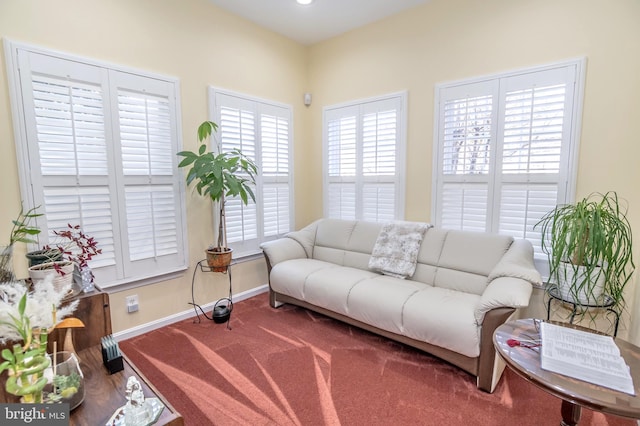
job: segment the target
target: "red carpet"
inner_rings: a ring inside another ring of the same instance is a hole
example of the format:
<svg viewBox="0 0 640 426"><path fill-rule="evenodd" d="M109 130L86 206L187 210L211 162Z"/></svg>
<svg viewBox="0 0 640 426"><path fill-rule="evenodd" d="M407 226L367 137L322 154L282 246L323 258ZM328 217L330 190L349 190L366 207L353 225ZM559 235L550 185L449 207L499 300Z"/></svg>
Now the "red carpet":
<svg viewBox="0 0 640 426"><path fill-rule="evenodd" d="M445 425L558 425L560 421L560 401L521 379L507 369L495 392L490 395L476 389L474 377L429 355L303 309L287 305L275 310L268 306L268 296L264 294L235 304L231 322L232 330L207 320L198 324L189 319L122 342L120 347L176 409L183 415L186 425ZM580 425L636 425L635 421L583 409Z"/></svg>

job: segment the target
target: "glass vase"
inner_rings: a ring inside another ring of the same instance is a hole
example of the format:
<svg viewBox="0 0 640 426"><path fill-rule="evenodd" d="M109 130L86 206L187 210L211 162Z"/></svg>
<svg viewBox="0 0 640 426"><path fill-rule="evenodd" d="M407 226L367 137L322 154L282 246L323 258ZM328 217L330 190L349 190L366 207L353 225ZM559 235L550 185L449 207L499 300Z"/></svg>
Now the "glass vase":
<svg viewBox="0 0 640 426"><path fill-rule="evenodd" d="M85 394L84 385L84 377L79 365L76 355L72 352L65 351L61 351L54 354L47 355L51 358L50 382L44 387L44 402L53 403L68 403L71 411L83 402Z"/></svg>
<svg viewBox="0 0 640 426"><path fill-rule="evenodd" d="M0 246L0 282L11 282L15 281L15 278L13 270L13 258L12 260L13 245L7 246Z"/></svg>

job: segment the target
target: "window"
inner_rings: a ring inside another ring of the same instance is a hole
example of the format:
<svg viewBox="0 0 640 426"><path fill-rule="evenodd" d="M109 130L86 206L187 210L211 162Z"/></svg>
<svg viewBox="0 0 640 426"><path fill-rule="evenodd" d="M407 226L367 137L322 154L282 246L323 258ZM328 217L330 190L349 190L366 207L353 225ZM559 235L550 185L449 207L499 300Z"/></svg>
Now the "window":
<svg viewBox="0 0 640 426"><path fill-rule="evenodd" d="M404 184L406 109L406 93L398 93L379 98L364 100L342 105L328 107L324 109L323 155L324 177L324 213L326 217L346 219L355 219L379 222L404 219Z"/></svg>
<svg viewBox="0 0 640 426"><path fill-rule="evenodd" d="M210 88L210 98L213 103L213 120L220 126L214 137L219 138L223 150L238 149L257 163L258 173L255 190L256 202L250 201L245 207L240 198L227 199L225 209L228 241L238 257L257 253L261 242L277 238L291 231L293 220L292 148L291 107L218 89Z"/></svg>
<svg viewBox="0 0 640 426"><path fill-rule="evenodd" d="M572 201L575 183L578 122L582 94L577 84L583 75L584 61L573 62L531 69L484 79L441 85L436 88L437 103L436 120L437 144L435 144L434 167L435 202L432 216L438 225L448 228L495 232L528 239L534 244L536 263L543 265L546 259L540 248L540 231L532 228L543 215L557 204Z"/></svg>
<svg viewBox="0 0 640 426"><path fill-rule="evenodd" d="M98 282L103 287L159 276L186 268L184 233L184 208L180 175L176 174L178 145L176 100L178 93L177 81L130 70L125 71L81 58L75 58L23 45L11 44L12 63L9 72L15 84L13 95L16 140L20 163L21 185L24 203L29 207L40 206L39 212L44 213L37 223L41 230L39 245L50 243L55 230L65 228L68 223L79 224L86 233L96 238L103 252L90 263Z"/></svg>

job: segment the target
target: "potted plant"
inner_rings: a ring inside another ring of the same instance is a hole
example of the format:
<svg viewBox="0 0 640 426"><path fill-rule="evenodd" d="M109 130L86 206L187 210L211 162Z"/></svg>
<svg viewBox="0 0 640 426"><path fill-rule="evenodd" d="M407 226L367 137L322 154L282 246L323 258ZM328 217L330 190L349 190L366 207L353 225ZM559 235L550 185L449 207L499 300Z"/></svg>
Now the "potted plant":
<svg viewBox="0 0 640 426"><path fill-rule="evenodd" d="M35 250L30 252L27 252L25 256L27 257L29 267L37 265L44 263L58 261L62 259L62 254L59 250L42 248L42 249Z"/></svg>
<svg viewBox="0 0 640 426"><path fill-rule="evenodd" d="M80 225L75 225L67 224L67 229L52 231L58 237L59 241L54 247L46 246L45 249L60 252L62 258L74 264L74 272L80 276L84 290L87 291L93 290L95 277L88 263L96 256L102 253L102 249L97 248L98 244L95 238L88 235L81 229Z"/></svg>
<svg viewBox="0 0 640 426"><path fill-rule="evenodd" d="M84 290L89 291L93 289L94 276L88 264L91 259L103 251L97 247L97 241L83 232L80 226L68 224L65 230L54 230L53 233L57 238L55 243L43 247L39 252L43 256L49 260L29 267L30 276L34 281L43 279L47 274L55 274L54 285L59 289L71 285L74 274L79 275Z"/></svg>
<svg viewBox="0 0 640 426"><path fill-rule="evenodd" d="M49 332L56 328L66 321L58 322L58 320L72 313L78 305L78 301L61 306L64 294L54 290L50 279L33 285L31 292L23 283L9 282L0 284L0 342L8 346L1 353L4 362L0 363L0 373L6 370L9 372L5 384L5 389L9 393L19 397L21 402L28 403L59 402L72 397L81 387L81 374L57 368L55 361L52 368L51 357L47 356L46 351Z"/></svg>
<svg viewBox="0 0 640 426"><path fill-rule="evenodd" d="M12 221L13 225L11 231L9 241L9 245L0 248L0 282L10 282L14 280L12 261L13 248L15 244L19 242L26 243L35 243L32 237L40 233L40 229L29 225L30 221L34 218L41 216L41 214L36 213L37 207L29 210L25 212L22 206L20 212L17 218Z"/></svg>
<svg viewBox="0 0 640 426"><path fill-rule="evenodd" d="M211 121L204 121L198 128L198 139L201 144L197 153L189 151L181 151L176 155L184 157L177 167L190 167L186 177L186 181L188 185L195 181L195 188L198 194L208 197L217 204L218 218L218 226L217 245L211 245L206 252L209 266L215 271L224 272L231 262L232 250L227 245L225 215L225 198L239 196L244 204L247 205L250 197L255 202L255 196L251 186L255 184L255 178L257 171L257 167L253 161L237 149L226 152L222 151L221 143L217 144L216 152L209 152L205 142L217 129L217 124Z"/></svg>
<svg viewBox="0 0 640 426"><path fill-rule="evenodd" d="M624 290L632 275L635 268L632 253L632 231L624 210L620 207L620 201L616 192L611 191L604 194L594 193L574 204L559 205L542 217L535 227L541 226L542 236L542 250L548 255L550 271L550 281L555 285L561 298L581 306L602 304L604 295L610 297L615 308L622 308L624 304Z"/></svg>

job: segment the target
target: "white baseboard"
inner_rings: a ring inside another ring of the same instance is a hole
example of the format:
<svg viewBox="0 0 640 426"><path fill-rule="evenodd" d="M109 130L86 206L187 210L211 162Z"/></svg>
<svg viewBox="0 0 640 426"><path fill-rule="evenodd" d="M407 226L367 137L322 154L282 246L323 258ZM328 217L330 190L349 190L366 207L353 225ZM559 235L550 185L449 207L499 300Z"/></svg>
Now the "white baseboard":
<svg viewBox="0 0 640 426"><path fill-rule="evenodd" d="M196 316L194 308L191 308L184 311L147 323L118 332L113 334L113 338L117 341L122 341L170 324ZM247 299L268 291L268 284L263 285L241 293L233 295L233 299L234 303ZM202 308L205 312L212 311L216 302L215 301L202 306Z"/></svg>

